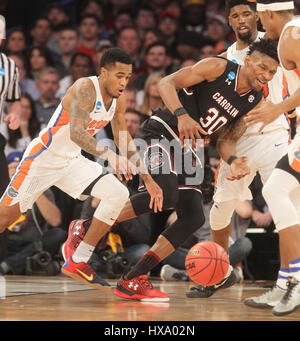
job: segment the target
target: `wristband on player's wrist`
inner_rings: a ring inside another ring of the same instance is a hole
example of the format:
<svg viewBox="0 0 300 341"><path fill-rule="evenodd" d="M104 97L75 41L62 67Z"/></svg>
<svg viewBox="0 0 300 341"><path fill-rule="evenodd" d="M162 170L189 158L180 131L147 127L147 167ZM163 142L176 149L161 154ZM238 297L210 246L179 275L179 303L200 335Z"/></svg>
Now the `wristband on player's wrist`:
<svg viewBox="0 0 300 341"><path fill-rule="evenodd" d="M180 107L174 110L174 115L177 117L187 114L187 111L182 107Z"/></svg>
<svg viewBox="0 0 300 341"><path fill-rule="evenodd" d="M229 157L227 161L227 164L230 165L231 165L232 162L236 159L237 159L237 156L233 156L233 155Z"/></svg>

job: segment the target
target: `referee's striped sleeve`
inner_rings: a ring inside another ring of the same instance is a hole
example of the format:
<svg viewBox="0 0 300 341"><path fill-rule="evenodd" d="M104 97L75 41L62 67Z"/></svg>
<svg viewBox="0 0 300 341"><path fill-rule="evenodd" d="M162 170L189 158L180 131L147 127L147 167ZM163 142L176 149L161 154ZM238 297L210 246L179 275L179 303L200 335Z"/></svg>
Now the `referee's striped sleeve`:
<svg viewBox="0 0 300 341"><path fill-rule="evenodd" d="M15 63L11 58L7 58L8 62L8 77L9 81L8 86L6 98L6 101L11 102L20 100L21 93L19 83L19 74L18 69Z"/></svg>

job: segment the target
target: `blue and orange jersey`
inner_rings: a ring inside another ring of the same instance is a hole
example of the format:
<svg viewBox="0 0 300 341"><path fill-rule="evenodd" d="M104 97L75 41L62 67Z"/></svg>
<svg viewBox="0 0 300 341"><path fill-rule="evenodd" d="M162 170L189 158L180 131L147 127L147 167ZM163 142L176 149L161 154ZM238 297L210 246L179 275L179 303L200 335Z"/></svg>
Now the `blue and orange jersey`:
<svg viewBox="0 0 300 341"><path fill-rule="evenodd" d="M70 134L69 113L63 107L61 102L59 103L46 128L41 131L39 135L40 143L49 150L55 154L63 157L72 158L80 154L81 150L79 146L70 139ZM89 123L87 130L91 135L95 134L101 129L105 127L112 119L114 115L116 107L116 99L113 99L112 103L108 111L105 108L100 90L98 79L95 75L91 77L89 77L92 81L95 87L96 93L96 101L93 110L90 112Z"/></svg>

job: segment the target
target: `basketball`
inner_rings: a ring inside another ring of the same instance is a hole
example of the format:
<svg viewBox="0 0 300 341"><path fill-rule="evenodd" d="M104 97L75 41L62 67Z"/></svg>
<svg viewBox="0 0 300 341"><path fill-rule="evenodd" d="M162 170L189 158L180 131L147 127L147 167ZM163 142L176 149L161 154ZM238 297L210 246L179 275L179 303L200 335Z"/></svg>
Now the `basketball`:
<svg viewBox="0 0 300 341"><path fill-rule="evenodd" d="M229 259L225 250L219 245L213 242L209 241L204 241L196 244L190 249L187 255L185 260L185 264L186 270L191 280L197 284L205 286L209 286L214 285L222 281L227 273L229 266Z"/></svg>

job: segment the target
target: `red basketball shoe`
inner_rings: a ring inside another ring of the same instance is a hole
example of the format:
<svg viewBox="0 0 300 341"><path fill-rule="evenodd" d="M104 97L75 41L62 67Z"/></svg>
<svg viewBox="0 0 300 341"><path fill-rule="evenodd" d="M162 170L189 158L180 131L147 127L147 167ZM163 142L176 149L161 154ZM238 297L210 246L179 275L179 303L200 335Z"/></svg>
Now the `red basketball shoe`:
<svg viewBox="0 0 300 341"><path fill-rule="evenodd" d="M90 224L90 220L76 219L78 220L74 220L70 223L68 233L68 237L64 244L62 245L62 249L61 249L63 257L65 261L74 254L78 246L83 239L87 231Z"/></svg>
<svg viewBox="0 0 300 341"><path fill-rule="evenodd" d="M62 267L61 271L66 275L72 278L82 282L85 284L97 289L104 289L110 287L110 284L107 282L93 270L91 266L86 263L82 262L78 263L73 262L72 257L69 257L65 263Z"/></svg>
<svg viewBox="0 0 300 341"><path fill-rule="evenodd" d="M122 298L132 300L146 301L155 302L166 302L170 300L168 295L153 288L152 284L151 284L146 275L141 275L141 276L134 278L130 280L125 280L123 275L117 284L117 286L114 292L115 295Z"/></svg>

